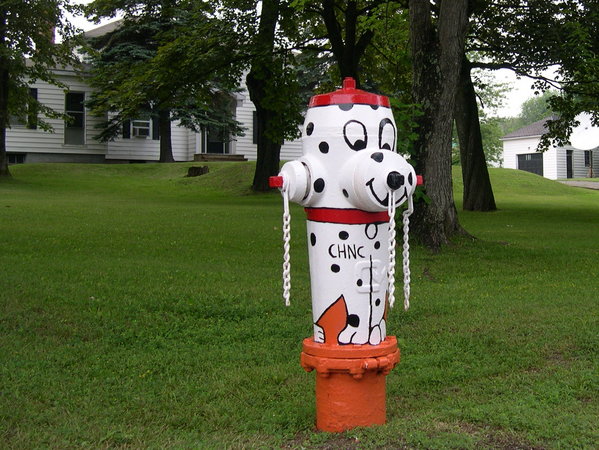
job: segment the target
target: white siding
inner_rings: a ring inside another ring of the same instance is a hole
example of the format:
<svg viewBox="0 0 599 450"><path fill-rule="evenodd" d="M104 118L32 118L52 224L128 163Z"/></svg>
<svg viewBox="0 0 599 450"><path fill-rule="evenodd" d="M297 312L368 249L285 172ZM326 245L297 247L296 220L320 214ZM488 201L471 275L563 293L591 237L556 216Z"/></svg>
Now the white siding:
<svg viewBox="0 0 599 450"><path fill-rule="evenodd" d="M131 136L131 138L120 138L108 143L107 148L106 159L113 160L132 160L155 161L159 161L159 149L160 141L150 138L140 138ZM189 135L194 133L183 127L178 126L176 122L173 122L171 128L171 141L174 160L180 162L193 160L193 150L189 152Z"/></svg>
<svg viewBox="0 0 599 450"><path fill-rule="evenodd" d="M232 153L242 154L249 160L257 160L257 146L253 142L253 114L255 111L255 107L249 98L249 94L245 88L238 94L239 100L236 112L236 118L242 125L245 135L236 137L236 141ZM285 141L281 149L281 160L291 160L299 158L302 154L301 139L297 139L292 141Z"/></svg>
<svg viewBox="0 0 599 450"><path fill-rule="evenodd" d="M589 173L589 168L585 167L584 160L584 150L573 149L573 178L582 178L587 177Z"/></svg>
<svg viewBox="0 0 599 450"><path fill-rule="evenodd" d="M599 177L599 148L597 148L593 150L593 177Z"/></svg>
<svg viewBox="0 0 599 450"><path fill-rule="evenodd" d="M41 130L39 126L35 129L29 129L24 126L19 125L7 130L7 152L35 154L84 155L103 155L106 151L106 145L95 140L94 137L98 132L95 126L104 119L90 115L86 108L85 113L85 143L81 145L64 145L64 120L46 118L39 114L39 118L44 118L54 129L52 133ZM38 101L50 107L59 112L63 113L65 109L65 94L63 89L39 80L30 86L37 89ZM72 72L61 71L58 78L66 84L71 92L83 92L87 101L92 90Z"/></svg>
<svg viewBox="0 0 599 450"><path fill-rule="evenodd" d="M561 163L560 159L558 155L563 152L565 157L565 153L562 148L555 148L553 147L544 152L543 157L543 177L550 179L558 179L561 168ZM565 158L563 161L563 169L565 174Z"/></svg>
<svg viewBox="0 0 599 450"><path fill-rule="evenodd" d="M517 155L522 154L535 153L540 139L539 137L524 137L526 138L511 139L503 141L503 167L507 168L516 169L518 168L518 160Z"/></svg>
<svg viewBox="0 0 599 450"><path fill-rule="evenodd" d="M567 147L553 147L543 153L543 176L549 179L567 179L567 150L572 150L572 160L573 178L580 178L589 177L589 168L584 165L584 151L569 146ZM507 168L518 169L518 155L522 154L533 153L536 151L536 147L539 141L539 137L523 137L503 141L503 166ZM593 152L594 177L599 177L599 148Z"/></svg>

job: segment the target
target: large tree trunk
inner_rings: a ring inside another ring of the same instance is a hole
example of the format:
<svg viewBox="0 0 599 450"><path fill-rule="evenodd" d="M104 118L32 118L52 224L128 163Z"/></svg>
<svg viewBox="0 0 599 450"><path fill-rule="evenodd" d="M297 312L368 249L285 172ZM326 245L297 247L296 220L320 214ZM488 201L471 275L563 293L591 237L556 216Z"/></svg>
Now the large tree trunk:
<svg viewBox="0 0 599 450"><path fill-rule="evenodd" d="M8 166L8 160L6 150L6 130L8 123L8 119L9 115L8 110L9 80L9 59L5 56L0 54L0 177L10 177L10 172ZM7 12L3 6L0 10L0 47L4 47L6 36L6 20Z"/></svg>
<svg viewBox="0 0 599 450"><path fill-rule="evenodd" d="M412 220L414 232L420 241L433 250L438 250L455 234L463 231L459 223L453 197L451 163L451 139L456 91L464 52L464 45L468 19L467 14L468 0L448 0L440 2L439 14L435 29L432 18L431 4L427 1L417 0L410 0L409 5L412 59L413 65L413 91L414 101L421 105L423 114L418 120L418 138L415 144L416 171L424 176L427 195L430 199L430 203L418 202Z"/></svg>
<svg viewBox="0 0 599 450"><path fill-rule="evenodd" d="M459 140L463 185L463 209L473 211L492 211L497 209L487 167L482 140L475 89L471 77L471 64L466 58L462 65L456 99L455 118Z"/></svg>
<svg viewBox="0 0 599 450"><path fill-rule="evenodd" d="M161 109L159 112L159 125L160 145L160 149L159 162L175 162L172 151L171 130L171 125L170 110L166 109Z"/></svg>
<svg viewBox="0 0 599 450"><path fill-rule="evenodd" d="M280 0L263 0L258 32L255 37L257 54L252 63L251 69L246 78L247 87L250 97L256 108L257 124L257 160L252 189L256 191L269 191L268 178L277 174L279 170L281 142L274 140L272 131L275 127L270 125L276 118L276 111L270 108L267 99L268 89L274 86L272 65L274 61L273 53L274 49L274 40L276 27L279 17L279 8Z"/></svg>
<svg viewBox="0 0 599 450"><path fill-rule="evenodd" d="M253 190L258 191L266 191L270 189L268 182L269 177L278 174L280 167L280 156L281 144L273 141L269 138L265 132L273 112L271 111L260 111L257 107L257 147L262 150L258 152L257 157L256 168L252 185ZM259 104L252 98L255 104Z"/></svg>

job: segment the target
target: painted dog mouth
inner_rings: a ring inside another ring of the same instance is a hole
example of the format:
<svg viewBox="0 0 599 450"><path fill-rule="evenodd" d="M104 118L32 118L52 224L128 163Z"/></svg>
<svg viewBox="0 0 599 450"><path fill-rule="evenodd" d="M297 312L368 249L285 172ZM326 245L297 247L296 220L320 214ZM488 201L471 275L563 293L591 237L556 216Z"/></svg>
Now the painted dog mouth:
<svg viewBox="0 0 599 450"><path fill-rule="evenodd" d="M378 197L377 193L373 187L373 183L375 179L374 177L366 183L366 186L368 186L372 195L373 195L377 202L378 202L383 206L388 206L389 202L389 193L382 199ZM407 198L407 191L408 190L404 189L404 193L402 195L399 199L396 199L396 204L401 202L405 199Z"/></svg>

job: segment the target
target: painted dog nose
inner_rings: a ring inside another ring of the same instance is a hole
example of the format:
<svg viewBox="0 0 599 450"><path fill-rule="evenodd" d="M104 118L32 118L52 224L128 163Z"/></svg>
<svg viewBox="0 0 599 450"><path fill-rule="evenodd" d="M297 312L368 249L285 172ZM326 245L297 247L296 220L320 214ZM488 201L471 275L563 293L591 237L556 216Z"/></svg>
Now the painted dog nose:
<svg viewBox="0 0 599 450"><path fill-rule="evenodd" d="M387 184L391 189L396 190L401 187L404 183L404 176L402 175L396 171L393 171L388 174L387 180Z"/></svg>

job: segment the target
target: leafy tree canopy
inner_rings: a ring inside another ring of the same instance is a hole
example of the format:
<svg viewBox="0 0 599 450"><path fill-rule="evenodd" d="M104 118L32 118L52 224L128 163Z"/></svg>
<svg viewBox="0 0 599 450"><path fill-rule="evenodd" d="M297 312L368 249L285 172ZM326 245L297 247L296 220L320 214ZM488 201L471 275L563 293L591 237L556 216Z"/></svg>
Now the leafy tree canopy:
<svg viewBox="0 0 599 450"><path fill-rule="evenodd" d="M217 92L234 92L241 74L241 66L233 64L238 55L238 42L231 24L217 18L211 3L171 0L154 1L96 0L89 5L88 13L92 18L112 17L119 13L124 15L121 25L112 32L91 40L90 61L93 68L90 83L97 90L89 104L93 111L100 114L112 113L99 137L104 140L113 139L118 134L122 121L143 114L151 114L161 110L169 110L171 120L179 120L183 125L196 131L207 126L219 126L237 134L241 131L236 121L232 118L230 105L213 101Z"/></svg>
<svg viewBox="0 0 599 450"><path fill-rule="evenodd" d="M32 109L43 114L38 120L38 126L46 130L51 130L51 126L42 117L63 117L61 113L53 110L29 96L29 85L39 80L64 87L55 72L56 67L78 64L78 60L74 54L74 49L77 44L75 37L78 30L69 23L65 16L65 12L77 12L78 8L68 0L1 0L0 5L0 175L9 175L6 157L5 134L11 116L24 122ZM55 33L60 36L62 42L57 45L54 41Z"/></svg>

